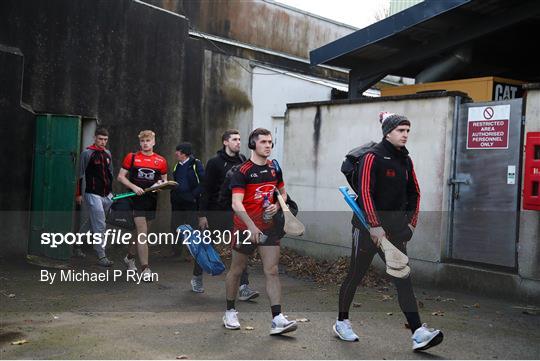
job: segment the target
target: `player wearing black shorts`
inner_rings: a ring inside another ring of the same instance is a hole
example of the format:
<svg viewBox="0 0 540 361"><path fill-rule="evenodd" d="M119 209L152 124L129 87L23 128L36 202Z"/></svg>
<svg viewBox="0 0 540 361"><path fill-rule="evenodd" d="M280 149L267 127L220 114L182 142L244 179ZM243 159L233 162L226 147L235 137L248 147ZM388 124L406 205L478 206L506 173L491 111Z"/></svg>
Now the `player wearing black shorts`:
<svg viewBox="0 0 540 361"><path fill-rule="evenodd" d="M279 279L278 268L280 253L280 239L270 237L264 241L265 235L273 226L272 218L279 209L279 204L275 204L274 193L277 189L286 200L286 192L281 173L277 171L269 160L273 144L271 132L267 129L257 128L249 135L248 146L252 151L250 159L244 163L231 179L232 199L232 207L235 213L234 217L233 246L231 266L226 278L226 295L227 307L223 320L226 329L239 329L240 325L235 307L235 301L241 275L246 266L249 257L257 248L261 258L266 281L266 290L270 300L272 316L271 335L280 334L296 330L297 326L296 321L289 321L281 312L281 287Z"/></svg>
<svg viewBox="0 0 540 361"><path fill-rule="evenodd" d="M124 158L121 169L118 176L118 180L128 188L137 194L137 196L132 197L132 203L134 220L137 232L137 239L133 239L127 255L124 259L126 266L131 270L136 270L135 259L135 253L137 251L141 265L141 273L145 276L147 274L151 276L152 272L148 266L148 246L146 239L151 220L155 219L155 215L157 206L157 194L152 192L144 194L144 189L150 187L157 182L167 181L167 162L163 157L153 152L153 148L155 144L155 133L150 130L145 130L139 133L139 138L141 150L136 153L130 153ZM151 279L151 277L143 277L143 280Z"/></svg>
<svg viewBox="0 0 540 361"><path fill-rule="evenodd" d="M203 192L200 203L199 210L199 229L205 230L210 228L219 232L231 231L233 220L233 212L230 199L227 197L220 196L220 191L225 185L226 174L235 166L242 164L246 161L246 157L240 153L241 139L239 130L233 129L228 129L222 135L222 140L223 148L219 150L215 156L209 159L206 165ZM238 300L243 301L247 301L255 299L259 296L259 292L249 287L249 276L246 268L241 276ZM199 272L200 276L192 280L193 290L202 288L202 268Z"/></svg>

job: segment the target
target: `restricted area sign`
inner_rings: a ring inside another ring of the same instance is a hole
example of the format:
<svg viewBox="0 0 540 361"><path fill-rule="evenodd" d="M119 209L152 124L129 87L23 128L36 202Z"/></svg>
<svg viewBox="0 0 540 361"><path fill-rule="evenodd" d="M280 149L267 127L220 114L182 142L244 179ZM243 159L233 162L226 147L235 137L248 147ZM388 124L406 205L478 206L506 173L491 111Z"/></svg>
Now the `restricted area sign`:
<svg viewBox="0 0 540 361"><path fill-rule="evenodd" d="M468 115L467 149L508 149L510 108L510 105L496 105L498 106L476 107L469 108Z"/></svg>

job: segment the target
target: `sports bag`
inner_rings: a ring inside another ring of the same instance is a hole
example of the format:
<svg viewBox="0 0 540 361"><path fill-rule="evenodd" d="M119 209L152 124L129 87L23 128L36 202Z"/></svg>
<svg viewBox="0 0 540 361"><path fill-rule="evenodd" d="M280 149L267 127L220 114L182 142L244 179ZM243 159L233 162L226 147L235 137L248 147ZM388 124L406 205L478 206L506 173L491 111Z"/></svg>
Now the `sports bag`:
<svg viewBox="0 0 540 361"><path fill-rule="evenodd" d="M200 232L195 232L191 226L187 224L178 226L177 230L181 235L182 242L186 244L190 252L194 259L204 271L214 276L223 273L225 267L218 254L212 246L211 244L205 244L202 240Z"/></svg>
<svg viewBox="0 0 540 361"><path fill-rule="evenodd" d="M370 140L370 142L355 148L351 150L346 154L345 158L342 163L341 167L341 171L345 176L349 184L355 193L358 194L359 170L359 164L364 155L372 148L378 144Z"/></svg>
<svg viewBox="0 0 540 361"><path fill-rule="evenodd" d="M123 198L117 200L113 202L107 214L106 219L106 223L110 225L129 230L135 229L133 217L132 202L130 198Z"/></svg>

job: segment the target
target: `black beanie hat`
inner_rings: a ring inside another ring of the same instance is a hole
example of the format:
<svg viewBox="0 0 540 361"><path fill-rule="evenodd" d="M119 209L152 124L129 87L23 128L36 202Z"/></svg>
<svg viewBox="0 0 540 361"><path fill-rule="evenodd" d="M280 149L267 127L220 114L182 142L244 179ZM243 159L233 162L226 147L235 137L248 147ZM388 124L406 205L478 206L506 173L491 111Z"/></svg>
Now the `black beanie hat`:
<svg viewBox="0 0 540 361"><path fill-rule="evenodd" d="M384 137L394 129L400 125L410 125L410 121L405 116L387 112L379 112L379 120L381 123L382 132Z"/></svg>

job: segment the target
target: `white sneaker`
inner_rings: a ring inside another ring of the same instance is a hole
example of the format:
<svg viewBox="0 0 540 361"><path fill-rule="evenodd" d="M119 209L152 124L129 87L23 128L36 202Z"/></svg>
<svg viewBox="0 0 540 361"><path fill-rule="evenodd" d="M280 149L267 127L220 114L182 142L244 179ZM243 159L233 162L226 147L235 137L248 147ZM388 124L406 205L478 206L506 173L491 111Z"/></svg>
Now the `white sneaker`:
<svg viewBox="0 0 540 361"><path fill-rule="evenodd" d="M238 312L234 309L230 309L232 310L226 310L225 314L223 317L223 321L225 328L233 330L240 329L240 324L238 318Z"/></svg>
<svg viewBox="0 0 540 361"><path fill-rule="evenodd" d="M128 270L135 271L137 271L137 268L135 262L135 258L133 258L129 259L126 255L123 260Z"/></svg>
<svg viewBox="0 0 540 361"><path fill-rule="evenodd" d="M273 335L282 334L294 331L297 329L297 325L296 321L289 321L281 312L280 314L274 317L272 321L272 327L271 325L270 335Z"/></svg>
<svg viewBox="0 0 540 361"><path fill-rule="evenodd" d="M140 274L141 278L143 282L153 282L153 274L149 267L146 267Z"/></svg>
<svg viewBox="0 0 540 361"><path fill-rule="evenodd" d="M349 320L347 319L346 319L342 321L336 320L336 322L333 326L333 329L336 335L342 340L350 342L358 341L360 339L359 338L355 333L352 328L352 326Z"/></svg>
<svg viewBox="0 0 540 361"><path fill-rule="evenodd" d="M413 351L421 351L430 348L439 344L443 341L443 333L439 330L433 328L429 329L425 323L421 327L416 330L412 336L413 344Z"/></svg>

